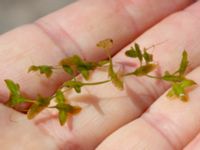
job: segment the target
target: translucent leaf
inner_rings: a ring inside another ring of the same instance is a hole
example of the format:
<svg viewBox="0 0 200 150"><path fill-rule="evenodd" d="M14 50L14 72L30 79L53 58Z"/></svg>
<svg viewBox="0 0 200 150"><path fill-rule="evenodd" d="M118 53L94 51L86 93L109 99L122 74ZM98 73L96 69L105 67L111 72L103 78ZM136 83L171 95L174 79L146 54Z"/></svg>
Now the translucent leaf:
<svg viewBox="0 0 200 150"><path fill-rule="evenodd" d="M62 91L60 90L59 89L56 93L55 99L56 97L56 101L58 104L62 104L66 102L65 96L64 95Z"/></svg>
<svg viewBox="0 0 200 150"><path fill-rule="evenodd" d="M188 55L186 51L185 50L182 54L182 58L181 63L179 69L180 76L181 74L182 76L185 72L187 68L189 63L188 59Z"/></svg>
<svg viewBox="0 0 200 150"><path fill-rule="evenodd" d="M39 70L38 66L33 65L29 67L28 72L34 71L38 71Z"/></svg>
<svg viewBox="0 0 200 150"><path fill-rule="evenodd" d="M56 108L58 109L59 113L59 120L61 125L64 125L66 123L67 119L67 118L69 114L74 115L78 114L81 110L82 109L78 106L73 106L69 104L60 104L62 105L57 105Z"/></svg>
<svg viewBox="0 0 200 150"><path fill-rule="evenodd" d="M93 70L97 67L96 64L90 63L83 63L77 66L77 68L78 72L81 73L84 78L84 79L88 80L89 79L89 75L90 75L89 71Z"/></svg>
<svg viewBox="0 0 200 150"><path fill-rule="evenodd" d="M112 48L113 44L113 40L111 39L106 39L102 41L101 40L98 44L97 42L97 47L105 49L109 49Z"/></svg>
<svg viewBox="0 0 200 150"><path fill-rule="evenodd" d="M103 61L99 61L97 64L97 66L99 66L100 67L105 65L109 63L109 60L101 60Z"/></svg>
<svg viewBox="0 0 200 150"><path fill-rule="evenodd" d="M22 103L26 102L26 99L23 97L19 95L10 95L9 99L6 104L11 107L13 107L19 104L23 104Z"/></svg>
<svg viewBox="0 0 200 150"><path fill-rule="evenodd" d="M84 79L88 80L89 79L89 75L90 75L88 70L81 70L81 73L84 78Z"/></svg>
<svg viewBox="0 0 200 150"><path fill-rule="evenodd" d="M7 79L8 80L5 80L6 85L10 92L10 96L9 99L6 104L9 106L14 107L14 106L25 102L26 99L25 98L21 96L20 89L20 88L19 84L16 83L11 80Z"/></svg>
<svg viewBox="0 0 200 150"><path fill-rule="evenodd" d="M74 88L77 93L81 93L81 87L77 86L78 87L74 87Z"/></svg>
<svg viewBox="0 0 200 150"><path fill-rule="evenodd" d="M143 57L142 52L140 48L139 44L135 43L135 48L136 54L140 62L144 61L143 60Z"/></svg>
<svg viewBox="0 0 200 150"><path fill-rule="evenodd" d="M125 54L126 56L134 58L137 58L137 53L132 46L131 49L126 51Z"/></svg>
<svg viewBox="0 0 200 150"><path fill-rule="evenodd" d="M52 74L53 72L53 68L54 67L45 65L39 66L33 66L35 65L31 66L28 70L28 72L35 71L33 72L38 71L41 73L39 74L45 74L48 79Z"/></svg>
<svg viewBox="0 0 200 150"><path fill-rule="evenodd" d="M64 87L65 85L66 87L75 89L76 92L79 93L81 92L81 88L84 84L82 82L76 81L68 81L64 83Z"/></svg>
<svg viewBox="0 0 200 150"><path fill-rule="evenodd" d="M188 79L186 79L181 82L181 87L186 88L191 86L196 85L196 82L192 80Z"/></svg>
<svg viewBox="0 0 200 150"><path fill-rule="evenodd" d="M143 57L146 63L149 63L153 61L153 55L147 52L147 50L144 50Z"/></svg>
<svg viewBox="0 0 200 150"><path fill-rule="evenodd" d="M157 65L155 64L148 64L143 66L142 66L136 69L133 73L134 75L138 76L142 76L146 75L156 69Z"/></svg>
<svg viewBox="0 0 200 150"><path fill-rule="evenodd" d="M190 87L196 84L193 80L185 79L183 81L179 82L173 84L172 89L168 92L167 96L170 97L175 97L179 98L183 101L188 101L188 97L186 92L186 88Z"/></svg>
<svg viewBox="0 0 200 150"><path fill-rule="evenodd" d="M140 64L142 64L143 58L142 50L140 48L139 44L135 43L134 48L132 46L131 49L125 52L125 55L129 57L136 58L138 58L140 62Z"/></svg>
<svg viewBox="0 0 200 150"><path fill-rule="evenodd" d="M73 75L73 69L68 65L65 64L63 65L62 66L65 72L69 74L69 75Z"/></svg>
<svg viewBox="0 0 200 150"><path fill-rule="evenodd" d="M12 95L20 95L20 88L19 84L16 83L11 80L7 79L6 81L5 79L5 82L7 86L7 87Z"/></svg>
<svg viewBox="0 0 200 150"><path fill-rule="evenodd" d="M76 72L76 66L82 62L81 58L77 55L73 55L75 56L65 58L60 61L60 65L63 65L61 66L66 65L70 67Z"/></svg>
<svg viewBox="0 0 200 150"><path fill-rule="evenodd" d="M64 110L59 110L59 114L58 114L60 125L62 125L62 126L66 123L68 116L67 112Z"/></svg>
<svg viewBox="0 0 200 150"><path fill-rule="evenodd" d="M162 78L163 80L173 82L179 82L185 79L184 78L184 77L171 74L169 72L165 72L164 76Z"/></svg>
<svg viewBox="0 0 200 150"><path fill-rule="evenodd" d="M178 97L182 96L180 95L185 95L184 92L184 88L180 85L182 84L176 83L174 85L173 83L172 90L173 90L175 95Z"/></svg>
<svg viewBox="0 0 200 150"><path fill-rule="evenodd" d="M67 70L64 70L69 73L75 73L73 72L81 73L83 77L87 80L89 79L89 71L94 70L98 65L97 63L93 62L89 62L82 60L79 56L75 55L74 56L67 58L63 59L60 63L62 66L66 66L68 68L63 68Z"/></svg>
<svg viewBox="0 0 200 150"><path fill-rule="evenodd" d="M168 97L174 97L175 95L174 91L172 89L168 91L167 96Z"/></svg>
<svg viewBox="0 0 200 150"><path fill-rule="evenodd" d="M112 63L111 63L108 70L108 74L111 79L112 83L119 89L122 90L123 88L123 84L122 80L121 80L119 75L116 73L115 72L113 68L113 67Z"/></svg>
<svg viewBox="0 0 200 150"><path fill-rule="evenodd" d="M175 97L179 98L183 101L187 101L188 100L188 96L186 95L185 88L181 86L182 85L177 83L173 85L172 89L175 96Z"/></svg>
<svg viewBox="0 0 200 150"><path fill-rule="evenodd" d="M44 98L40 96L39 95L36 101L29 109L27 115L28 119L32 119L42 111L49 106L50 102L50 99L48 98Z"/></svg>

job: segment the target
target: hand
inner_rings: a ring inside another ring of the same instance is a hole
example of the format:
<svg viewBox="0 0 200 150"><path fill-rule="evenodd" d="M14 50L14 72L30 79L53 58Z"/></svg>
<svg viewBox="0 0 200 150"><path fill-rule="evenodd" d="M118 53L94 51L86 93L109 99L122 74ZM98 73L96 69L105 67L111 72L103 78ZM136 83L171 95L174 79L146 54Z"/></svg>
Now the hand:
<svg viewBox="0 0 200 150"><path fill-rule="evenodd" d="M20 83L23 92L30 97L34 97L39 93L45 96L50 95L67 79L64 73L58 72L49 80L40 77L33 74L27 74L26 71L30 65L55 64L66 55L69 56L77 54L88 60L97 60L107 58L103 51L99 51L96 47L97 42L106 38L112 38L115 42L112 50L112 54L119 53L112 58L117 63L124 64L124 68L128 69L127 64L131 63L124 55L124 51L131 47L134 42L138 43L142 46L148 47L160 42L166 41L164 43L155 47L153 54L161 69L160 71L166 70L173 71L180 61L180 57L183 50L187 49L190 61L190 72L189 77L200 84L199 71L200 73L199 64L200 47L199 43L200 35L199 29L200 25L200 1L192 4L193 0L179 0L173 1L165 0L161 1L155 0L148 1L142 0L82 0L37 21L33 24L23 26L5 34L0 37L0 69L1 67L0 81L2 102L5 102L8 96L8 92L5 87L3 80L8 78ZM187 104L177 100L171 101L166 98L164 93L168 87L165 83L156 81L148 78L138 78L130 77L125 79L126 91L119 91L110 84L84 88L83 94L74 101L84 108L80 114L72 118L66 126L61 127L52 111L46 110L33 121L27 121L25 115L6 107L2 104L0 107L0 123L1 127L0 134L2 138L0 141L1 149L6 150L16 149L23 150L55 150L59 149L66 150L92 150L96 148L98 150L156 150L185 149L191 150L200 149L200 138L197 136L200 129L199 112L200 104L199 99L200 95L199 86L190 92L190 100ZM101 80L107 77L105 74L97 70L93 75L92 80Z"/></svg>

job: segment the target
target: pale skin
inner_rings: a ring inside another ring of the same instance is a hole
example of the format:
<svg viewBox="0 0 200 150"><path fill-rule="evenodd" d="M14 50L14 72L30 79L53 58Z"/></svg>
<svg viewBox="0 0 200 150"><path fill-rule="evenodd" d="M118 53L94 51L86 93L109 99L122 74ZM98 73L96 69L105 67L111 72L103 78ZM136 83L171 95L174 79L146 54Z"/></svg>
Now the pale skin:
<svg viewBox="0 0 200 150"><path fill-rule="evenodd" d="M5 102L8 97L8 93L3 80L8 78L20 83L22 90L28 97L33 98L39 93L43 95L49 96L65 81L70 78L63 73L58 71L49 80L35 74L27 74L27 69L30 65L55 64L61 59L66 56L77 54L88 60L97 60L106 58L106 54L95 46L97 42L106 38L113 38L115 47L111 50L112 54L117 53L113 58L114 62L122 68L126 70L130 70L130 66L136 63L124 56L124 51L131 47L135 42L139 43L142 47L148 47L161 42L163 43L154 47L151 51L155 57L155 61L159 64L159 72L161 73L165 70L173 71L177 68L180 61L182 50L187 49L189 56L190 66L188 72L188 76L200 85L200 68L198 67L200 64L200 46L199 42L200 36L200 2L195 2L190 0L86 0L81 0L77 2L45 17L40 19L32 24L23 26L13 30L0 36L0 66L1 70L0 77L1 101ZM121 92L110 83L103 85L92 87L84 87L82 94L77 95L75 92L70 93L71 100L75 104L83 107L82 112L70 119L68 124L63 127L60 126L53 110L46 110L35 119L30 121L26 119L25 115L0 104L0 124L1 128L0 133L1 137L0 142L1 149L8 150L42 150L46 149L51 150L134 150L179 150L183 149L190 150L196 150L200 149L200 117L199 112L200 104L199 100L200 94L200 90L199 86L190 91L189 96L189 102L184 103L179 100L169 100L165 93L168 88L168 84L144 77L138 79L134 77L129 77L124 80L125 86L125 90ZM91 81L101 81L107 78L106 73L101 70L97 70L92 74Z"/></svg>

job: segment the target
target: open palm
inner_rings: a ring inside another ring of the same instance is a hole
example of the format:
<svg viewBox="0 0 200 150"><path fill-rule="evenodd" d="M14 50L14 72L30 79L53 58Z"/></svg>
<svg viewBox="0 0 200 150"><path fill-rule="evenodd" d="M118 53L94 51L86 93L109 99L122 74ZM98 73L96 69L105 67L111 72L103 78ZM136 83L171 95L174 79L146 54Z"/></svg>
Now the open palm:
<svg viewBox="0 0 200 150"><path fill-rule="evenodd" d="M156 47L152 50L155 60L159 64L160 72L167 70L174 71L179 64L181 58L181 54L184 49L188 50L190 65L188 76L200 84L200 67L200 57L200 2L195 2L191 0L96 0L80 0L31 24L23 26L0 36L0 65L1 71L0 76L1 102L5 102L8 96L8 92L6 88L3 80L8 78L20 83L23 93L30 97L34 97L39 93L45 96L53 94L58 87L65 81L69 79L63 72L56 72L51 79L46 79L36 75L26 73L27 68L33 64L37 65L46 64L55 64L61 59L66 56L70 56L77 54L85 59L94 61L107 58L105 53L96 47L96 43L101 40L111 37L114 41L114 46L112 49L113 61L124 69L128 70L134 63L123 54L128 49L136 42L142 46L149 47L157 43L164 42ZM0 145L2 150L86 150L177 150L181 149L192 150L196 150L200 149L200 100L200 88L198 87L191 91L189 95L191 100L186 104L178 100L171 101L167 99L164 93L169 87L166 83L157 81L146 77L137 78L133 77L129 77L125 79L125 91L119 91L111 83L92 87L84 87L82 94L70 93L73 102L83 107L82 113L74 117L63 127L60 126L54 111L46 110L35 119L31 121L27 120L25 115L0 104ZM107 78L107 74L101 70L96 70L92 77L91 81L101 81Z"/></svg>

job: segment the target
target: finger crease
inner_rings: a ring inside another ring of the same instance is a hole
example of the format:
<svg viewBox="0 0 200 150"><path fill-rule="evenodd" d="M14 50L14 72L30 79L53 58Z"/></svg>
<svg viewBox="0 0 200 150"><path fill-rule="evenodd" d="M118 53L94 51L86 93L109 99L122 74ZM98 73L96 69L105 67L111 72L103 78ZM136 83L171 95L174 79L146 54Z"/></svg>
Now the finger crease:
<svg viewBox="0 0 200 150"><path fill-rule="evenodd" d="M155 114L152 115L149 111L148 112L142 115L141 118L142 119L155 130L165 139L172 148L172 149L177 150L181 149L183 146L183 142L181 140L180 136L177 134L176 129L177 128L173 122L169 118L162 114L157 115Z"/></svg>
<svg viewBox="0 0 200 150"><path fill-rule="evenodd" d="M68 34L69 33L57 24L56 27L58 29L54 30L51 30L47 28L46 27L42 21L38 21L33 24L37 27L51 39L59 49L65 56L69 56L77 54L83 58L84 59L86 59L86 55L85 57L83 50L82 49L76 41L77 40L75 40ZM64 44L61 44L60 38L56 37L58 36L60 36L58 35L62 36L62 40L65 39L69 41L68 43L73 44L73 47L76 47L72 50L68 49L66 49L66 47L62 45Z"/></svg>
<svg viewBox="0 0 200 150"><path fill-rule="evenodd" d="M124 10L130 18L131 22L132 22L132 26L133 26L135 30L134 31L137 38L137 35L139 35L139 27L136 23L134 18L128 10L127 8L124 0L119 0L120 6L121 6L125 9ZM131 3L132 3L131 0L129 0L130 2ZM129 6L129 3L128 4Z"/></svg>

